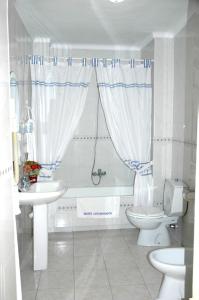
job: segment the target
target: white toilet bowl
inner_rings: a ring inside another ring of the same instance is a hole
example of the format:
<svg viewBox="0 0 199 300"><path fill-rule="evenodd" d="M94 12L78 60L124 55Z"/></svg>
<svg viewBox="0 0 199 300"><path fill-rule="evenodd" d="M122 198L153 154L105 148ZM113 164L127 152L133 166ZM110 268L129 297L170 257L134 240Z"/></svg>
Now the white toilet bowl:
<svg viewBox="0 0 199 300"><path fill-rule="evenodd" d="M134 207L126 209L126 215L130 223L135 226L140 230L137 242L138 245L147 246L170 246L170 239L167 227L168 224L177 223L178 218L174 216L175 217L170 217L165 215L163 211L156 207Z"/></svg>
<svg viewBox="0 0 199 300"><path fill-rule="evenodd" d="M184 262L185 251L184 248L166 248L164 249L160 249L152 251L149 255L149 259L151 263L156 269L164 274L164 278L161 286L158 298L159 299L179 300L184 298L185 276L186 268Z"/></svg>
<svg viewBox="0 0 199 300"><path fill-rule="evenodd" d="M165 180L163 202L163 211L157 207L147 207L147 206L127 208L126 213L128 219L130 223L140 229L137 244L144 246L170 246L170 239L167 227L170 224L176 224L179 217L183 215L184 210L183 193L184 183L177 179L173 180Z"/></svg>

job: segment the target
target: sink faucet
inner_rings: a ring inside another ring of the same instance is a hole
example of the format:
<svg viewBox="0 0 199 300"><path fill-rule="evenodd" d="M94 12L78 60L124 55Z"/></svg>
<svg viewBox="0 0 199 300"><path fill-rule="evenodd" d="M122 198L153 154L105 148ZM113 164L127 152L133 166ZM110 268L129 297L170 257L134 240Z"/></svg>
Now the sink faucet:
<svg viewBox="0 0 199 300"><path fill-rule="evenodd" d="M20 178L19 183L19 190L25 192L29 190L31 184L29 178L29 176L25 175L24 175Z"/></svg>

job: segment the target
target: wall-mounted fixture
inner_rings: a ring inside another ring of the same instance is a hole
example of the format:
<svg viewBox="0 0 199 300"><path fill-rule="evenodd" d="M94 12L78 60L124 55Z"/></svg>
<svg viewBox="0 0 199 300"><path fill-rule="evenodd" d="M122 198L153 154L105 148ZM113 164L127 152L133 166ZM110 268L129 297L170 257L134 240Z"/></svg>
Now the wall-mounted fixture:
<svg viewBox="0 0 199 300"><path fill-rule="evenodd" d="M106 171L102 171L102 169L98 169L97 172L92 172L92 176L96 176L101 177L106 175Z"/></svg>

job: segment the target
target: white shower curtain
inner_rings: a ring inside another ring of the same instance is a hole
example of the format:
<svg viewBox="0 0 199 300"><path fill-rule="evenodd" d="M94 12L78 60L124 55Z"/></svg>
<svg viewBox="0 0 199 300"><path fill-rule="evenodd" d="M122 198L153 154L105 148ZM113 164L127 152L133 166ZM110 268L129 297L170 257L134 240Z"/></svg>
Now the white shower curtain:
<svg viewBox="0 0 199 300"><path fill-rule="evenodd" d="M60 163L77 126L83 111L87 94L89 84L91 76L92 68L86 66L79 62L65 61L67 62L44 62L39 59L39 63L35 63L35 59L32 59L31 67L32 87L32 112L34 123L34 127L33 131L34 135L35 152L33 156L35 160L39 162L42 166L40 177L47 178L51 178L53 172Z"/></svg>
<svg viewBox="0 0 199 300"><path fill-rule="evenodd" d="M101 97L101 100L105 115L109 132L116 150L123 162L136 173L134 189L134 206L151 206L152 202L151 187L152 187L151 156L151 115L152 97L151 74L150 63L139 64L134 67L128 65L114 64L104 66L101 62L96 69L98 85Z"/></svg>

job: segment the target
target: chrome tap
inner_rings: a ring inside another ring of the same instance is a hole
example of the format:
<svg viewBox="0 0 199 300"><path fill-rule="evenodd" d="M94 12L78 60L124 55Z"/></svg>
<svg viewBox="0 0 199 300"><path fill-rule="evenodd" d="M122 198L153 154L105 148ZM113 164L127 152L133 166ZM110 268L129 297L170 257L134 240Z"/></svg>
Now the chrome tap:
<svg viewBox="0 0 199 300"><path fill-rule="evenodd" d="M98 169L97 172L92 172L92 176L97 176L101 177L106 175L106 171L102 171L102 169Z"/></svg>
<svg viewBox="0 0 199 300"><path fill-rule="evenodd" d="M29 177L30 176L24 175L20 178L19 183L19 185L18 186L20 191L25 192L27 192L29 189L31 184L29 178Z"/></svg>

